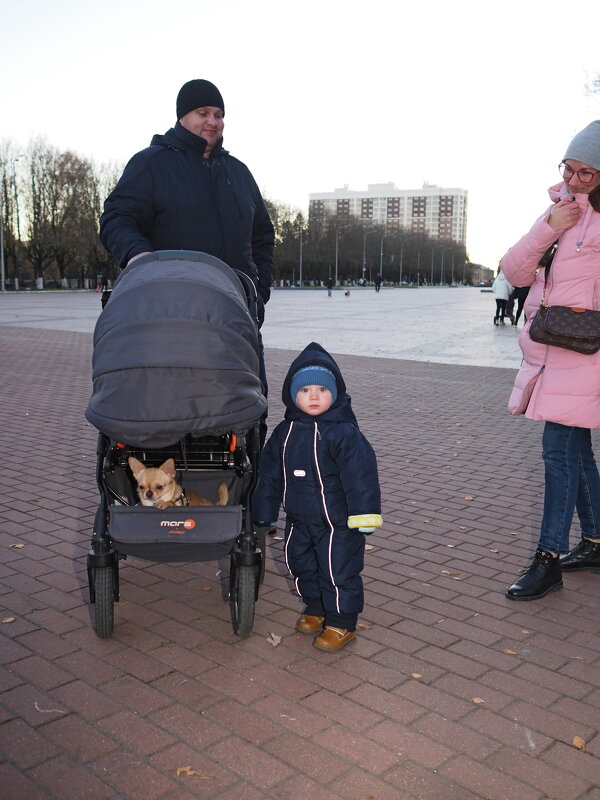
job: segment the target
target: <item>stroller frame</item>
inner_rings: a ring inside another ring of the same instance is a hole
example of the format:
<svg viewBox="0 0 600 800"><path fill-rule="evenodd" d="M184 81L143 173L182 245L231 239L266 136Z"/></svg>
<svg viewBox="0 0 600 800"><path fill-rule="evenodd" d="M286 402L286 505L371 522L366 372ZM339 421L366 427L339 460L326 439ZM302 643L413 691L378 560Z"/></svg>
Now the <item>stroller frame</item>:
<svg viewBox="0 0 600 800"><path fill-rule="evenodd" d="M115 442L102 432L98 435L96 453L96 480L101 497L95 516L90 549L87 556L87 568L90 603L94 605L94 629L99 638L110 638L114 628L114 605L120 598L119 561L131 555L152 561L207 561L230 555L229 600L234 633L245 638L251 633L260 583L264 575L265 532L253 530L250 499L256 485L260 442L259 421L244 433L201 436L188 435L167 448L143 449ZM197 527L201 530L192 537L169 536L186 531L163 529L153 540L145 538L145 521L154 530L160 523L161 511L139 506L135 482L127 462L128 456L134 456L149 466L158 466L170 457L174 459L182 477L183 487L194 488L206 478L213 481L223 478L227 481L233 505L168 508L167 515L176 521L161 524ZM241 282L252 318L257 321L256 289L250 277L234 269ZM102 299L102 308L111 296L107 293ZM235 531L227 531L233 520L236 524ZM203 532L208 533L206 542L202 541Z"/></svg>

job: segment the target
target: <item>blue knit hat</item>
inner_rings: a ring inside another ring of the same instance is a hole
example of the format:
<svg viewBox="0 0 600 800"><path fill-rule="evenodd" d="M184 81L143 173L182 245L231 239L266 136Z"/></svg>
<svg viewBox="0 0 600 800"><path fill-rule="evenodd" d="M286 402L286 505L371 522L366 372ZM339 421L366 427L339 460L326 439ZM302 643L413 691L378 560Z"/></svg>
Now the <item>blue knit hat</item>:
<svg viewBox="0 0 600 800"><path fill-rule="evenodd" d="M312 385L323 386L331 391L332 397L332 406L335 402L337 397L337 386L334 374L328 369L324 367L316 365L301 368L293 377L290 384L290 397L296 406L296 394L302 387Z"/></svg>

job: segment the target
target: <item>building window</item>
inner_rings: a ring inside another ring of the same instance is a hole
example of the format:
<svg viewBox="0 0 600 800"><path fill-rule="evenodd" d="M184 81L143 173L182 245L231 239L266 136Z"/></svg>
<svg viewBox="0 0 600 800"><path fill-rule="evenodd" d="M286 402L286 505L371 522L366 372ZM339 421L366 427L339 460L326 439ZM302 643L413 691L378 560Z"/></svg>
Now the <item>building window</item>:
<svg viewBox="0 0 600 800"><path fill-rule="evenodd" d="M337 200L337 218L349 218L350 214L350 199Z"/></svg>
<svg viewBox="0 0 600 800"><path fill-rule="evenodd" d="M396 218L400 217L400 198L387 198L387 218Z"/></svg>
<svg viewBox="0 0 600 800"><path fill-rule="evenodd" d="M412 197L412 217L424 217L426 213L426 197Z"/></svg>
<svg viewBox="0 0 600 800"><path fill-rule="evenodd" d="M313 200L310 202L310 206L309 217L316 219L323 219L325 215L324 201L320 200Z"/></svg>
<svg viewBox="0 0 600 800"><path fill-rule="evenodd" d="M440 196L439 203L439 212L440 216L453 216L453 196Z"/></svg>
<svg viewBox="0 0 600 800"><path fill-rule="evenodd" d="M366 219L372 219L373 215L373 199L361 199L361 218Z"/></svg>

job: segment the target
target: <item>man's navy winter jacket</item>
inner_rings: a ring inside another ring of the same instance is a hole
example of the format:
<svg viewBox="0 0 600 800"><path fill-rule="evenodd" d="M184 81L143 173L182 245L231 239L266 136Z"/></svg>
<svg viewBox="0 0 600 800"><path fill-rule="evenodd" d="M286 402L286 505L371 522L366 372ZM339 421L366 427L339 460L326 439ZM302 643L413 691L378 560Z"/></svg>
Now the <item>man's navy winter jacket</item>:
<svg viewBox="0 0 600 800"><path fill-rule="evenodd" d="M376 517L381 514L380 494L375 453L364 435L360 432L340 370L334 359L318 343L311 343L293 362L283 383L282 398L286 407L285 420L276 427L261 454L258 486L253 499L253 518L265 524L276 522L281 504L290 521L304 525L347 530L349 523L353 527L367 527L373 523L358 523L365 516ZM338 393L337 398L328 411L318 416L307 415L295 406L290 395L290 384L293 376L305 366L322 365L335 375ZM381 525L381 518L373 524Z"/></svg>
<svg viewBox="0 0 600 800"><path fill-rule="evenodd" d="M165 134L153 136L151 146L132 156L117 185L106 201L100 221L100 240L123 268L133 256L143 252L159 250L188 250L204 252L215 256L233 268L243 271L254 279L263 302L269 299L272 274L274 231L262 196L248 168L218 145L208 159L203 157L206 141L187 130L179 122Z"/></svg>

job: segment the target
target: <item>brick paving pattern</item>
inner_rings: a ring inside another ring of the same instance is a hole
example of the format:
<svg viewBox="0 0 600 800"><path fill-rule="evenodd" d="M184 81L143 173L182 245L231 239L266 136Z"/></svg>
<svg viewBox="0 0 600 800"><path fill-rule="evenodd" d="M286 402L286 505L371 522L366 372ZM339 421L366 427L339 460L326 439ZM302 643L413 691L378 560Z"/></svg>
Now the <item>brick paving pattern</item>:
<svg viewBox="0 0 600 800"><path fill-rule="evenodd" d="M280 535L271 539L253 634L245 641L233 635L218 564L155 564L131 558L121 564L121 602L116 605L114 638L100 641L93 632L87 594L86 556L97 499L94 474L96 433L82 418L90 387L91 334L0 326L1 381L0 632L1 636L0 781L2 800L189 800L206 797L221 800L532 800L600 800L600 577L589 573L565 576L565 589L536 602L514 603L503 592L534 551L542 501L541 426L505 413L513 370L339 356L359 421L378 453L384 501L384 528L370 537L365 572L366 605L357 642L339 654L320 653L292 629L301 607L285 574ZM268 350L272 422L280 420L279 388L293 353ZM276 648L267 641L270 632L283 638Z"/></svg>

